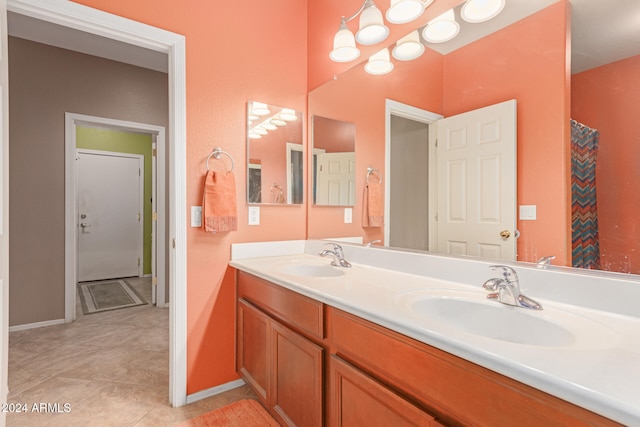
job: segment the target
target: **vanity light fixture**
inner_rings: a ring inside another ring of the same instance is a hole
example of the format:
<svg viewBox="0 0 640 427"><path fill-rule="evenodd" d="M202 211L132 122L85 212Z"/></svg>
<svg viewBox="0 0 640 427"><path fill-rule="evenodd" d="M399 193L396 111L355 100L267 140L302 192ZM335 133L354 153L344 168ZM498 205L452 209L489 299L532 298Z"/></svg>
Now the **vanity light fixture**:
<svg viewBox="0 0 640 427"><path fill-rule="evenodd" d="M427 42L436 43L442 43L452 39L460 32L460 25L456 22L455 17L454 10L450 8L450 10L430 21L423 30L422 35Z"/></svg>
<svg viewBox="0 0 640 427"><path fill-rule="evenodd" d="M392 51L392 55L395 59L403 61L409 61L417 58L423 54L425 50L425 46L421 43L419 31L415 30L403 38L399 39Z"/></svg>
<svg viewBox="0 0 640 427"><path fill-rule="evenodd" d="M387 74L393 70L394 66L392 62L390 61L390 57L388 48L385 48L371 56L368 61L364 68L368 74L377 75L382 75Z"/></svg>
<svg viewBox="0 0 640 427"><path fill-rule="evenodd" d="M281 119L276 118L272 118L270 121L270 123L276 126L284 126L288 123L287 122Z"/></svg>
<svg viewBox="0 0 640 427"><path fill-rule="evenodd" d="M505 0L468 0L463 6L461 10L461 18L470 23L478 23L487 21L498 15L503 9L505 5Z"/></svg>
<svg viewBox="0 0 640 427"><path fill-rule="evenodd" d="M345 17L341 17L341 23L338 32L335 34L334 39L333 49L330 53L330 58L335 62L349 62L358 58L360 54L360 52L355 43L355 38L353 34L347 26L347 21Z"/></svg>
<svg viewBox="0 0 640 427"><path fill-rule="evenodd" d="M384 25L383 17L381 12L375 5L374 0L365 0L361 10L359 22L359 29L355 36L356 41L361 44L366 45L371 45L379 43L386 39L389 34L389 28Z"/></svg>
<svg viewBox="0 0 640 427"><path fill-rule="evenodd" d="M248 138L253 139L259 139L263 137L261 135L256 133L253 131L249 131L248 134Z"/></svg>
<svg viewBox="0 0 640 427"><path fill-rule="evenodd" d="M394 24L402 24L410 22L420 17L428 5L429 6L434 0L391 0L390 7L385 14L388 21Z"/></svg>
<svg viewBox="0 0 640 427"><path fill-rule="evenodd" d="M370 45L380 43L388 37L389 33L389 28L385 26L381 11L377 8L373 0L364 0L363 4L355 14L348 18L342 15L338 32L335 34L333 48L329 55L332 60L336 62L349 62L358 58L360 54L355 42L365 45ZM347 23L360 15L359 24L359 29L355 36L352 31L348 28Z"/></svg>

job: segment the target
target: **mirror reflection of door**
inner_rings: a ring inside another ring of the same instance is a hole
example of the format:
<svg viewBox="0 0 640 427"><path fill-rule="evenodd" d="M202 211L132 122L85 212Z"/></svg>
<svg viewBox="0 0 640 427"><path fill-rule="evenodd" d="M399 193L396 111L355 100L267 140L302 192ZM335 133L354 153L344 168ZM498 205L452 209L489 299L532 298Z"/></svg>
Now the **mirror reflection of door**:
<svg viewBox="0 0 640 427"><path fill-rule="evenodd" d="M496 259L515 260L516 250L516 212L515 100L439 120L421 120L390 114L389 177L389 221L387 241L390 246L462 255L473 255ZM504 230L509 230L509 236L505 238L500 233Z"/></svg>

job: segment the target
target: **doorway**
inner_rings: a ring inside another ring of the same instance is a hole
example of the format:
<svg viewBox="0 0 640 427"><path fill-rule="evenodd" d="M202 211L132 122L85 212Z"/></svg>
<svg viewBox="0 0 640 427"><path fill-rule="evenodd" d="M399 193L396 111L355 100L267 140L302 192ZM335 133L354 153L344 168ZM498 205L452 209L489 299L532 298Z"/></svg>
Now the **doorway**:
<svg viewBox="0 0 640 427"><path fill-rule="evenodd" d="M186 402L186 286L186 215L182 208L186 203L186 147L186 89L185 40L183 36L71 2L44 2L33 0L7 0L7 10L16 16L27 17L50 26L71 30L78 40L86 40L86 36L108 40L132 48L161 53L169 70L168 74L170 141L167 151L171 153L168 168L167 192L168 206L168 238L171 242L171 248L168 252L168 280L171 304L169 309L170 325L169 400L173 406L183 406ZM66 286L76 270L65 265ZM65 261L74 258L65 244ZM1 328L5 329L9 326L4 323ZM74 156L66 153L66 158ZM68 230L70 224L64 224ZM101 55L94 51L93 55Z"/></svg>

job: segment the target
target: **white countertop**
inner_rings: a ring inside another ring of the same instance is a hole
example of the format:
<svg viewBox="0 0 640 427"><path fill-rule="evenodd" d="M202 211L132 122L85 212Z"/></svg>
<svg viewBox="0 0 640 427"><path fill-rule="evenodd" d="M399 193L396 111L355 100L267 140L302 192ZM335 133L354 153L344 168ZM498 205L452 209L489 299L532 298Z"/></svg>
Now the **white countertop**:
<svg viewBox="0 0 640 427"><path fill-rule="evenodd" d="M527 310L522 308L507 307L485 298L487 292L480 286L489 276L478 278L476 286L372 265L355 261L367 258L369 248L346 248L345 257L353 256L352 268L341 269L344 274L334 277L312 277L287 274L284 267L296 264L330 264L330 259L314 255L319 244L298 244L292 251L260 244L265 251L251 251L249 256L232 256L231 266L358 316L492 370L629 426L640 426L640 318L558 302L523 289L523 293L541 303L545 310L526 313L541 319L579 325L571 331L577 337L571 344L547 346L516 343L476 335L411 309L410 304L414 296L422 294L445 296L449 293L462 294L483 303L496 304L508 310ZM395 250L392 256L400 259L405 255ZM426 254L407 254L406 256L433 257ZM522 331L526 339L530 331ZM275 256L258 256L267 253Z"/></svg>

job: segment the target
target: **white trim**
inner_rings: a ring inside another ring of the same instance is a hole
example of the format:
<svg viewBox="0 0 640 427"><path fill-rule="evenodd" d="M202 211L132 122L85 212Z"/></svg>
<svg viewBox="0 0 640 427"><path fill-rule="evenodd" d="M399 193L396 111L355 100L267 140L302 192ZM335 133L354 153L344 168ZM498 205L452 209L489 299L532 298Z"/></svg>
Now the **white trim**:
<svg viewBox="0 0 640 427"><path fill-rule="evenodd" d="M169 238L164 240L173 242L169 260L170 315L170 333L169 400L173 406L183 406L186 402L187 359L186 354L187 343L186 262L186 172L186 75L185 40L184 36L94 9L65 0L8 0L7 9L15 13L109 38L168 54L169 124L170 133L169 140L170 165L169 172Z"/></svg>
<svg viewBox="0 0 640 427"><path fill-rule="evenodd" d="M292 170L291 159L292 155L292 151L295 151L303 153L304 149L303 144L294 143L290 142L286 142L286 179L287 197L286 204L293 204L293 189ZM302 202L298 203L302 205Z"/></svg>
<svg viewBox="0 0 640 427"><path fill-rule="evenodd" d="M188 395L185 403L190 404L206 398L211 397L230 390L243 386L245 384L245 380L239 379L215 387L204 390Z"/></svg>
<svg viewBox="0 0 640 427"><path fill-rule="evenodd" d="M385 169L386 173L385 188L384 216L386 219L384 222L384 244L389 246L390 230L390 213L391 181L392 177L390 172L391 154L391 116L397 116L431 125L443 118L443 116L429 111L388 99L386 99L385 106ZM429 150L429 170L430 178L429 180L430 218L433 213L430 210L436 205L431 202L436 196L435 192L436 184L435 179L436 175L435 162L435 143L430 143ZM429 233L430 237L430 242L433 235L431 225L434 221L429 221L430 227ZM430 125L430 141L432 134Z"/></svg>
<svg viewBox="0 0 640 427"><path fill-rule="evenodd" d="M9 327L9 332L12 332L25 330L56 325L63 324L65 323L65 319L59 319L55 320L51 320L19 325Z"/></svg>

